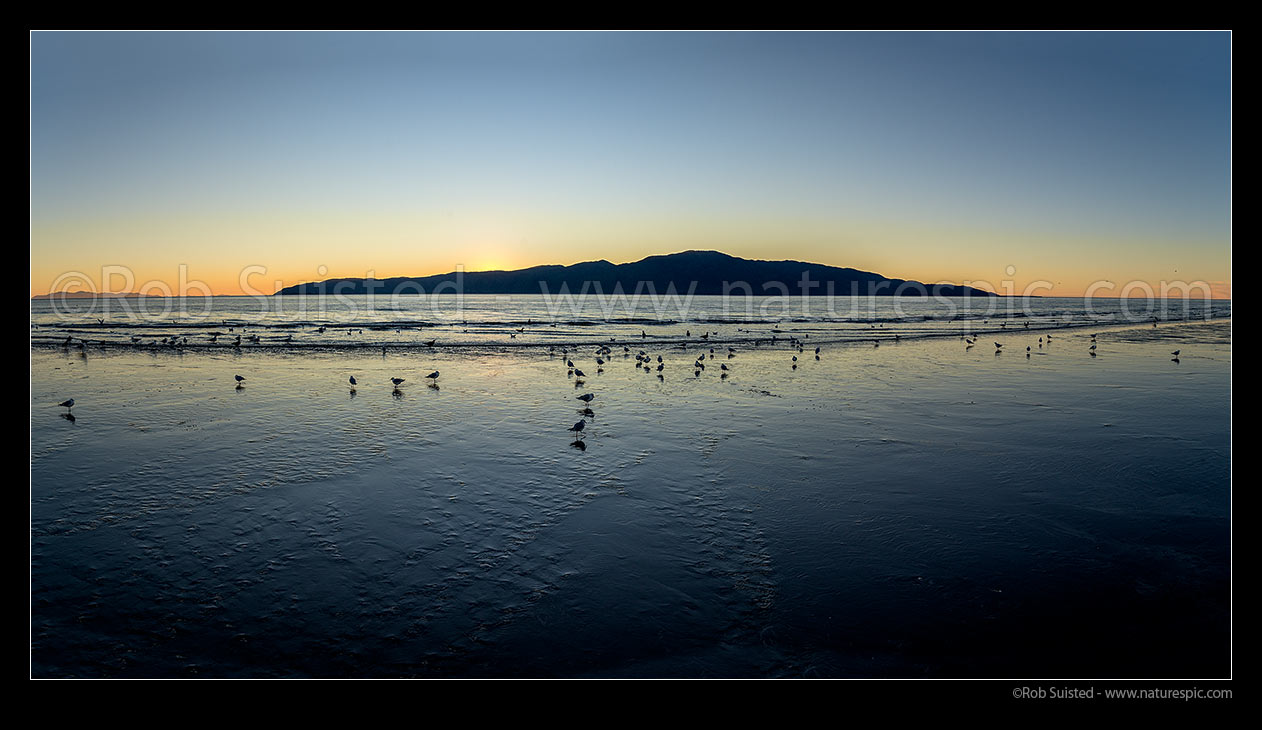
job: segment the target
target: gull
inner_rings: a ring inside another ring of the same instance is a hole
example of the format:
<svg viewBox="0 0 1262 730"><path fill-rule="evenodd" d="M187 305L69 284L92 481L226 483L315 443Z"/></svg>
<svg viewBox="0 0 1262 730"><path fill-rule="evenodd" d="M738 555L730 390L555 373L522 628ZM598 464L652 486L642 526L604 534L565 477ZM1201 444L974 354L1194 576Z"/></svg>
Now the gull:
<svg viewBox="0 0 1262 730"><path fill-rule="evenodd" d="M439 371L435 371L425 376L428 379L432 380L436 380L440 375Z"/></svg>
<svg viewBox="0 0 1262 730"><path fill-rule="evenodd" d="M424 344L429 347L434 347L436 340L434 339L430 339L432 340L426 341L422 344Z"/></svg>
<svg viewBox="0 0 1262 730"><path fill-rule="evenodd" d="M240 383L246 379L242 376L238 374L239 375L234 375L235 380L239 383Z"/></svg>
<svg viewBox="0 0 1262 730"><path fill-rule="evenodd" d="M589 403L594 399L595 395L591 393L586 393L576 397L576 399Z"/></svg>
<svg viewBox="0 0 1262 730"><path fill-rule="evenodd" d="M574 370L574 375L579 378L585 377L585 373L580 369L576 368Z"/></svg>
<svg viewBox="0 0 1262 730"><path fill-rule="evenodd" d="M994 342L994 344L997 350L1001 349L1004 346L1000 343L996 342Z"/></svg>
<svg viewBox="0 0 1262 730"><path fill-rule="evenodd" d="M350 375L349 382L351 386L355 386L357 385L357 381L355 377Z"/></svg>
<svg viewBox="0 0 1262 730"><path fill-rule="evenodd" d="M71 410L75 404L75 400L72 398L58 404L59 407L64 407Z"/></svg>
<svg viewBox="0 0 1262 730"><path fill-rule="evenodd" d="M585 429L586 425L586 420L580 420L572 426L567 429L567 430L575 433L576 439L581 437L581 432Z"/></svg>
<svg viewBox="0 0 1262 730"><path fill-rule="evenodd" d="M406 380L402 378L393 377L389 379L392 382L396 389Z"/></svg>
<svg viewBox="0 0 1262 730"><path fill-rule="evenodd" d="M1171 353L1171 354L1176 357L1178 357L1180 354L1181 350L1176 350Z"/></svg>

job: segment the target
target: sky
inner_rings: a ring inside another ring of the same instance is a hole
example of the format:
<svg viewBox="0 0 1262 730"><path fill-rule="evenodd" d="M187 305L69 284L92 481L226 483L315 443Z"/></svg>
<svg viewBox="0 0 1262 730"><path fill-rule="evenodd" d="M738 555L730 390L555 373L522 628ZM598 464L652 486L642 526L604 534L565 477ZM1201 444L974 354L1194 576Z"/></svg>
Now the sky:
<svg viewBox="0 0 1262 730"><path fill-rule="evenodd" d="M606 259L618 263L687 249L713 249L748 258L806 260L928 282L977 282L1047 295L1109 295L1132 283L1207 282L1217 296L1231 296L1231 35L1224 33L33 33L30 37L30 246L32 295L63 289L138 290L157 281L177 292L251 293L323 278L421 275Z"/></svg>

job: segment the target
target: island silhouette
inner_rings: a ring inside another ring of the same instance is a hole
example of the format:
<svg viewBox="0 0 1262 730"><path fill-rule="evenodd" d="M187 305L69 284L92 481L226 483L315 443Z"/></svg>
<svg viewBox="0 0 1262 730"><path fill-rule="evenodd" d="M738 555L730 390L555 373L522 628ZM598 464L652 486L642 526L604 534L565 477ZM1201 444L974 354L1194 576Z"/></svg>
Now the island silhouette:
<svg viewBox="0 0 1262 730"><path fill-rule="evenodd" d="M337 278L294 285L277 290L276 295L346 295L416 293L513 294L609 294L618 293L750 296L997 296L991 292L957 284L929 284L853 269L793 260L770 261L745 259L716 251L693 250L650 257L619 265L603 260L564 265L543 265L508 271L452 272L428 276L380 278Z"/></svg>

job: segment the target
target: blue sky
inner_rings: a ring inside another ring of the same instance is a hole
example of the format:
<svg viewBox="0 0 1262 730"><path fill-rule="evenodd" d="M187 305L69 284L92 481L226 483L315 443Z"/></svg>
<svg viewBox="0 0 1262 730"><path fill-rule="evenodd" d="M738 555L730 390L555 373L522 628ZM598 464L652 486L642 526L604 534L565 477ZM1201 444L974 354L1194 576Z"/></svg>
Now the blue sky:
<svg viewBox="0 0 1262 730"><path fill-rule="evenodd" d="M1010 264L1024 277L1066 282L1065 294L1095 279L1199 278L1230 287L1231 47L1228 33L752 33L748 34L34 33L31 37L31 152L32 292L40 292L59 271L125 264L142 276L171 279L180 263L219 290L232 290L236 269L258 263L285 283L314 278L319 265L334 275L401 275L606 258L617 261L688 248L713 248L756 258L800 258L920 279L997 279Z"/></svg>

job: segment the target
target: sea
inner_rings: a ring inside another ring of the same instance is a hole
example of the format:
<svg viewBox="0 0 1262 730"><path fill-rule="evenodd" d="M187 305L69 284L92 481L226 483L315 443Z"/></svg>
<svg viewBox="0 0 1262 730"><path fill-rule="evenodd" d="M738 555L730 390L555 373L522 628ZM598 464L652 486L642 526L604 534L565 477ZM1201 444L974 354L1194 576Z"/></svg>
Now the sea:
<svg viewBox="0 0 1262 730"><path fill-rule="evenodd" d="M392 297L248 297L31 300L30 326L30 674L35 677L316 678L1220 678L1232 672L1231 301L975 297L785 298L401 295Z"/></svg>

